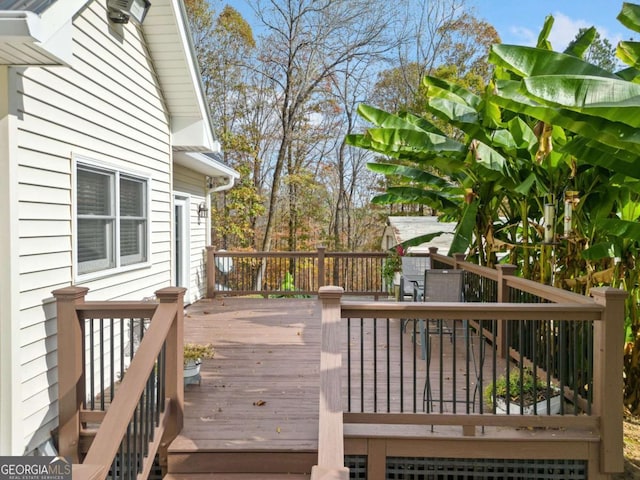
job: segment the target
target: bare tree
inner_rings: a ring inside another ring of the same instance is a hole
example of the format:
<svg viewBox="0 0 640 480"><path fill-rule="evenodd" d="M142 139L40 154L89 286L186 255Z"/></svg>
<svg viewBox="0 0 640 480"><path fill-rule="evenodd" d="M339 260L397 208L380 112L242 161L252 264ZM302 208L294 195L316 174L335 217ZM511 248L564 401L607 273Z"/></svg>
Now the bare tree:
<svg viewBox="0 0 640 480"><path fill-rule="evenodd" d="M257 17L264 27L266 35L263 41L261 61L263 74L270 80L277 95L280 129L279 145L273 163L270 197L262 247L265 252L270 250L281 180L287 164L295 131L308 111L306 106L320 95L325 82L341 66L354 59L378 54L389 49L391 44L386 36L392 17L389 2L365 0L257 0L254 4Z"/></svg>

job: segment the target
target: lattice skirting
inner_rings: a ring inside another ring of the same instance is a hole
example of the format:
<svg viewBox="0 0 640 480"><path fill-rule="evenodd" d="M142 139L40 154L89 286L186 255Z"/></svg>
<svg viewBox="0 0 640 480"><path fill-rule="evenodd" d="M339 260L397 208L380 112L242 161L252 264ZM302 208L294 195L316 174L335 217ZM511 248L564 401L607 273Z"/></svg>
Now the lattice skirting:
<svg viewBox="0 0 640 480"><path fill-rule="evenodd" d="M549 479L566 480L587 480L587 462L583 460L562 460L464 459L419 458L405 457L388 457L386 463L386 480L393 480L500 480L545 480ZM367 456L346 456L345 463L350 469L350 479L367 479L366 467L367 461Z"/></svg>

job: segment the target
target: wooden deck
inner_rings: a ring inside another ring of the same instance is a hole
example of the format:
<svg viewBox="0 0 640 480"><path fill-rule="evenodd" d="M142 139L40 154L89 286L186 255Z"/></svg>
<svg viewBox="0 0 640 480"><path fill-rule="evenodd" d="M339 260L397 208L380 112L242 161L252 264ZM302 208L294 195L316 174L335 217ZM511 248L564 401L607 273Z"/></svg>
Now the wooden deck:
<svg viewBox="0 0 640 480"><path fill-rule="evenodd" d="M308 473L317 460L320 336L320 306L316 301L289 299L250 299L227 298L201 301L189 307L185 319L185 342L213 343L216 350L215 358L202 362L201 383L185 387L184 431L170 446L169 473L226 472Z"/></svg>
<svg viewBox="0 0 640 480"><path fill-rule="evenodd" d="M184 427L182 433L171 445L168 472L175 474L193 474L205 472L270 473L308 473L317 460L321 304L316 299L253 299L232 297L223 299L203 300L189 307L185 316L185 342L213 343L216 350L215 358L202 362L201 383L185 387ZM422 398L426 364L420 358L419 346L415 356L411 341L411 324L403 336L404 354L401 363L399 358L400 320L390 320L388 338L386 321L378 321L375 339L371 322L364 321L363 336L366 355L364 389L368 394L364 404L366 411L372 410L373 366L371 355L374 341L393 352L390 376L392 380L391 411L400 411L400 385L404 386L402 411L413 411L413 368L417 371L418 411L423 411ZM359 365L360 321L355 319L351 324L350 341L352 360ZM352 410L360 411L360 373L352 378ZM378 410L387 411L386 380L378 380ZM376 365L378 379L386 379L386 355L379 355ZM437 383L431 385L434 397L438 397L439 387ZM347 405L345 372L343 404ZM399 375L399 363L403 364L403 380ZM463 393L466 386L460 383L456 388ZM458 382L466 382L466 376L458 375ZM346 363L347 341L343 345ZM430 368L439 369L437 363Z"/></svg>

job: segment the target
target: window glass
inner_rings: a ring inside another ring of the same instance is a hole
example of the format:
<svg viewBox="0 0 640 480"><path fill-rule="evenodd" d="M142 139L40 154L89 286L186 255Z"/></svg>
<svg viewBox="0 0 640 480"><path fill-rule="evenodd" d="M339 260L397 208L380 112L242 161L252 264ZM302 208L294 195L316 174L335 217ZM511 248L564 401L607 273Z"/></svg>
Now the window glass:
<svg viewBox="0 0 640 480"><path fill-rule="evenodd" d="M147 216L147 180L104 169L78 164L77 173L77 243L78 273L83 274L105 270L147 261L148 220Z"/></svg>

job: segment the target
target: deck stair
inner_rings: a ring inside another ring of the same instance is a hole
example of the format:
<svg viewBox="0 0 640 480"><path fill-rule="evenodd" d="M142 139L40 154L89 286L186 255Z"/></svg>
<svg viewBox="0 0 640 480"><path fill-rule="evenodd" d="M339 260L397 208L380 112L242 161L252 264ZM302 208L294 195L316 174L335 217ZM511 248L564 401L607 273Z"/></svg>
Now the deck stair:
<svg viewBox="0 0 640 480"><path fill-rule="evenodd" d="M231 479L252 479L291 478L296 480L310 477L311 468L317 463L317 452L285 451L275 449L267 451L244 451L240 450L226 451L222 450L212 451L205 448L194 447L190 448L172 447L169 452L167 469L169 476L169 480L203 480L214 479L218 480Z"/></svg>

